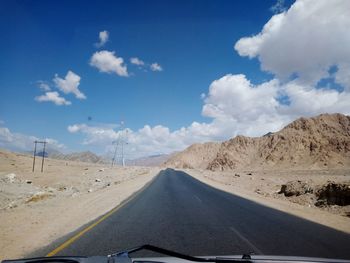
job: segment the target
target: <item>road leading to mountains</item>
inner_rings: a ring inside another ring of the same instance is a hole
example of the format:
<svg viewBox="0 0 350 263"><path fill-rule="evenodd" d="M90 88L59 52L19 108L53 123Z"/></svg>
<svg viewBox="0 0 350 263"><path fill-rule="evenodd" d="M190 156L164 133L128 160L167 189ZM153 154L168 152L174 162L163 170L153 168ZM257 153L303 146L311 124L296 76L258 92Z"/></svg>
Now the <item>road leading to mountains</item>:
<svg viewBox="0 0 350 263"><path fill-rule="evenodd" d="M98 224L61 251L56 255L106 255L124 249L144 244L151 244L191 255L210 255L239 254L253 252L257 254L266 254L327 257L340 258L350 258L350 235L332 229L264 206L234 195L226 193L206 185L183 172L168 169L161 172L150 185L110 216ZM58 241L41 251L39 255L45 255L66 240L75 235L81 230ZM140 253L139 255L150 255L147 253Z"/></svg>

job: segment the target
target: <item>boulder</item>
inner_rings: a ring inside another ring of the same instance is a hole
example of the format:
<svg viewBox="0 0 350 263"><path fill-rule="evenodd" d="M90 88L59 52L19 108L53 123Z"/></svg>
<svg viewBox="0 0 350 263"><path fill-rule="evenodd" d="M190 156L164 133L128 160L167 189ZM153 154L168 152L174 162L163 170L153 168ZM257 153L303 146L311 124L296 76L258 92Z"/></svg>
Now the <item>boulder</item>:
<svg viewBox="0 0 350 263"><path fill-rule="evenodd" d="M9 174L8 175L7 173L6 178L9 183L14 183L15 182L17 178L16 179L16 174L12 173Z"/></svg>
<svg viewBox="0 0 350 263"><path fill-rule="evenodd" d="M299 180L297 181L291 181L281 186L281 191L280 189L279 194L284 194L286 197L297 196L309 193L313 193L313 189L305 182Z"/></svg>

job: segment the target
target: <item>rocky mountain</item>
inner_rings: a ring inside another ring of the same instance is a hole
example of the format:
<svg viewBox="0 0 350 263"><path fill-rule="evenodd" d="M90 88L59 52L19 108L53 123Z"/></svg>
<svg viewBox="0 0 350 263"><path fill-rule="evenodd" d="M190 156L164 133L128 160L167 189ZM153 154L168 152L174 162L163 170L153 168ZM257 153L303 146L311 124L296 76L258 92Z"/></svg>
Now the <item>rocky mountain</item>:
<svg viewBox="0 0 350 263"><path fill-rule="evenodd" d="M104 163L105 161L103 158L89 151L79 152L72 153L66 154L61 153L57 151L53 151L55 152L49 152L48 157L50 158L63 160L76 161L94 163Z"/></svg>
<svg viewBox="0 0 350 263"><path fill-rule="evenodd" d="M102 156L99 156L89 151L79 152L75 152L66 154L59 151L55 149L54 149L49 148L44 151L46 152L40 151L35 154L40 157L44 154L46 158L50 158L54 159L72 161L86 162L93 163L104 163L109 162L107 159ZM23 152L26 154L31 155L34 153L32 151Z"/></svg>
<svg viewBox="0 0 350 263"><path fill-rule="evenodd" d="M207 169L208 163L212 161L216 156L219 149L222 143L211 142L201 144L194 144L189 147L184 151L175 154L165 162L164 166L179 168L194 168Z"/></svg>
<svg viewBox="0 0 350 263"><path fill-rule="evenodd" d="M300 118L294 121L279 131L274 133L269 133L261 137L253 137L238 136L222 143L210 143L193 145L168 160L164 165L180 168L197 168L215 170L250 169L285 169L289 168L300 169L335 168L339 168L350 167L350 116L339 114L323 114L316 117L310 118Z"/></svg>

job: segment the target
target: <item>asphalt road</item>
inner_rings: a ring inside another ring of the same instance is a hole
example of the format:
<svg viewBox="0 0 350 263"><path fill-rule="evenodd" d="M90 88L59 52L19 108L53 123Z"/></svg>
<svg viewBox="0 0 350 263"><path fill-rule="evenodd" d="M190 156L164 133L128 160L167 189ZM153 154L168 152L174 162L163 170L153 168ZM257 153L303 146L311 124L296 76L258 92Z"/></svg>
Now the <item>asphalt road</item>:
<svg viewBox="0 0 350 263"><path fill-rule="evenodd" d="M124 249L144 244L152 244L176 251L193 255L218 255L239 254L253 252L266 255L286 255L328 257L337 258L350 258L350 235L332 229L264 206L231 194L220 191L202 183L183 172L168 169L161 172L150 185L117 211L56 255L106 255ZM43 256L56 247L71 236L67 236L44 249L40 252Z"/></svg>

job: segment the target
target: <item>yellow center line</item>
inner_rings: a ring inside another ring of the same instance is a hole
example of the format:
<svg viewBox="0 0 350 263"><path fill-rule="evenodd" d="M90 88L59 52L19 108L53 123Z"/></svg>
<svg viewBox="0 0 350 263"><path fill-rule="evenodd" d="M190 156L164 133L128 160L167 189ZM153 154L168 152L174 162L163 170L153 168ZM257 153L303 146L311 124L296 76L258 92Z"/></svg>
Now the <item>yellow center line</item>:
<svg viewBox="0 0 350 263"><path fill-rule="evenodd" d="M62 250L71 244L78 239L87 232L94 228L96 226L103 221L112 215L112 214L125 205L125 203L121 205L117 207L116 207L103 216L98 220L85 228L81 231L69 239L46 255L48 257L54 256L55 255Z"/></svg>
<svg viewBox="0 0 350 263"><path fill-rule="evenodd" d="M88 226L72 237L46 255L48 257L54 256L55 255L74 242L86 233L92 229L100 223L109 217L114 213L125 205L130 201L133 199L151 184L158 176L155 176L139 190L137 191L127 198L120 204L104 215L95 222Z"/></svg>

